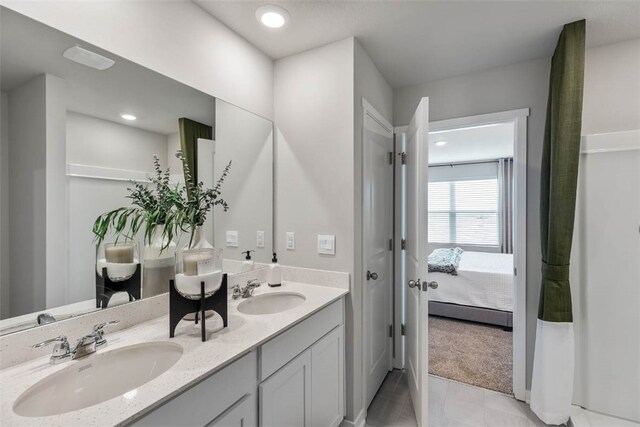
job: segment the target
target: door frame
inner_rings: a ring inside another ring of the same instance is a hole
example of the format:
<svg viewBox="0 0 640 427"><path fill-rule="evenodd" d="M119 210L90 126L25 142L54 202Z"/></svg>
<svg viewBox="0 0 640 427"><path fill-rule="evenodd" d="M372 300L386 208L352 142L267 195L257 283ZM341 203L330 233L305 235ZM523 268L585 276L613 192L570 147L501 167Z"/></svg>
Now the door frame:
<svg viewBox="0 0 640 427"><path fill-rule="evenodd" d="M514 264L515 286L513 321L513 388L515 399L526 401L526 279L527 185L527 119L530 113L529 108L520 109L435 121L429 123L429 133L467 127L481 126L499 123L514 123L514 204L513 208L514 216L513 230L514 242ZM404 261L399 246L401 240L404 236L403 224L395 224L395 239L397 243L396 250L401 253L395 256L395 267L396 283L403 284L405 280L403 268ZM406 195L403 194L402 171L401 165L396 161L396 210L404 208ZM404 308L404 286L395 286L396 294L394 301L394 312L401 314L393 319L397 322L399 316L401 324L405 323ZM407 126L394 127L397 155L403 151L402 140L397 136L405 133ZM394 336L394 345L396 349L404 349L404 336L397 332ZM401 358L394 359L394 367L401 369L404 365L404 354L401 350ZM395 330L399 332L400 327L396 325ZM403 218L400 214L395 218Z"/></svg>
<svg viewBox="0 0 640 427"><path fill-rule="evenodd" d="M368 347L367 337L364 329L365 315L366 312L365 307L366 301L364 289L366 285L366 263L365 236L363 231L360 237L362 247L361 258L361 278L360 283L362 291L360 296L361 308L361 320L362 330L361 334L362 356L363 363L361 364L362 382L362 396L364 401L366 401L367 380L366 369L366 356L364 353ZM381 114L363 97L361 98L363 112L362 119L362 148L361 153L362 159L364 162L365 146L365 135L364 128L367 116L369 116L384 128L387 128L391 134L392 139L394 134L394 128L388 120ZM391 324L395 329L395 319L396 315L395 310L396 305L395 284L395 271L397 267L395 260L395 248L391 253L391 272L390 276L392 283L390 307L391 315ZM393 370L394 364L394 339L395 333L390 337L391 349L390 355L391 355L390 365ZM392 231L395 236L396 220L395 209L393 215ZM362 176L362 184L364 187L365 174L364 163L361 170ZM360 201L362 206L363 222L365 213L364 206L364 196ZM366 418L368 408L366 402L362 412ZM395 207L394 199L395 188L393 188L392 198L391 202ZM395 166L397 162L394 161L392 174L395 178ZM395 150L395 143L390 149Z"/></svg>

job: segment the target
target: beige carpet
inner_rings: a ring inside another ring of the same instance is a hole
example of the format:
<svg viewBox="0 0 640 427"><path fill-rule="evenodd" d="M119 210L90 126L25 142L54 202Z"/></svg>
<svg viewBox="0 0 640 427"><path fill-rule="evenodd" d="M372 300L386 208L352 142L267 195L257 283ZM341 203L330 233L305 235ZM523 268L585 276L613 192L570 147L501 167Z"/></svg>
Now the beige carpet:
<svg viewBox="0 0 640 427"><path fill-rule="evenodd" d="M441 377L493 390L512 395L512 332L505 331L500 327L486 325L439 317L429 316L429 373Z"/></svg>

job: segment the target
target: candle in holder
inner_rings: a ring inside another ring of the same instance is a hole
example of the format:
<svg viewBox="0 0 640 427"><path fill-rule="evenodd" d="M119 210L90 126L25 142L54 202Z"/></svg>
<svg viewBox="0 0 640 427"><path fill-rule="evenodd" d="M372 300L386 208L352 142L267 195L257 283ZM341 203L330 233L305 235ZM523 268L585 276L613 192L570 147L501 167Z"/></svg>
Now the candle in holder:
<svg viewBox="0 0 640 427"><path fill-rule="evenodd" d="M206 250L193 250L185 251L183 257L183 274L186 276L194 276L211 273L214 267L214 260L210 251Z"/></svg>
<svg viewBox="0 0 640 427"><path fill-rule="evenodd" d="M111 263L134 263L134 245L130 243L119 243L114 245L107 244L104 249L106 262Z"/></svg>

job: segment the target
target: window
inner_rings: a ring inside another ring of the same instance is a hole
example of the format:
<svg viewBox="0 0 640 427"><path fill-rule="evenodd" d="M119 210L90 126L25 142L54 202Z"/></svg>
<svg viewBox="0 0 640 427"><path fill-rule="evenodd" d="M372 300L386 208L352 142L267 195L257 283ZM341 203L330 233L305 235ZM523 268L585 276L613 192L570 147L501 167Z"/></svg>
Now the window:
<svg viewBox="0 0 640 427"><path fill-rule="evenodd" d="M429 194L429 222L428 226L429 242L436 243L467 245L499 246L499 189L497 175L495 178L470 179L429 182L428 188Z"/></svg>

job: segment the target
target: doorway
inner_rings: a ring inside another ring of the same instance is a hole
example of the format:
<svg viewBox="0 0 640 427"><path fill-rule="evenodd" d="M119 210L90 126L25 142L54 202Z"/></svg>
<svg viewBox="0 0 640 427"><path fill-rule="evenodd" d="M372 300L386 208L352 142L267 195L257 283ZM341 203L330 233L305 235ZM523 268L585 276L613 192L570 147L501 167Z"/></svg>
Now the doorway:
<svg viewBox="0 0 640 427"><path fill-rule="evenodd" d="M444 273L430 273L430 280L439 282L440 286L429 293L430 335L430 372L446 378L512 395L519 400L525 401L526 354L526 143L528 108L496 113L429 122L429 173L428 186L429 214L428 253L443 248L460 248L457 276Z"/></svg>

